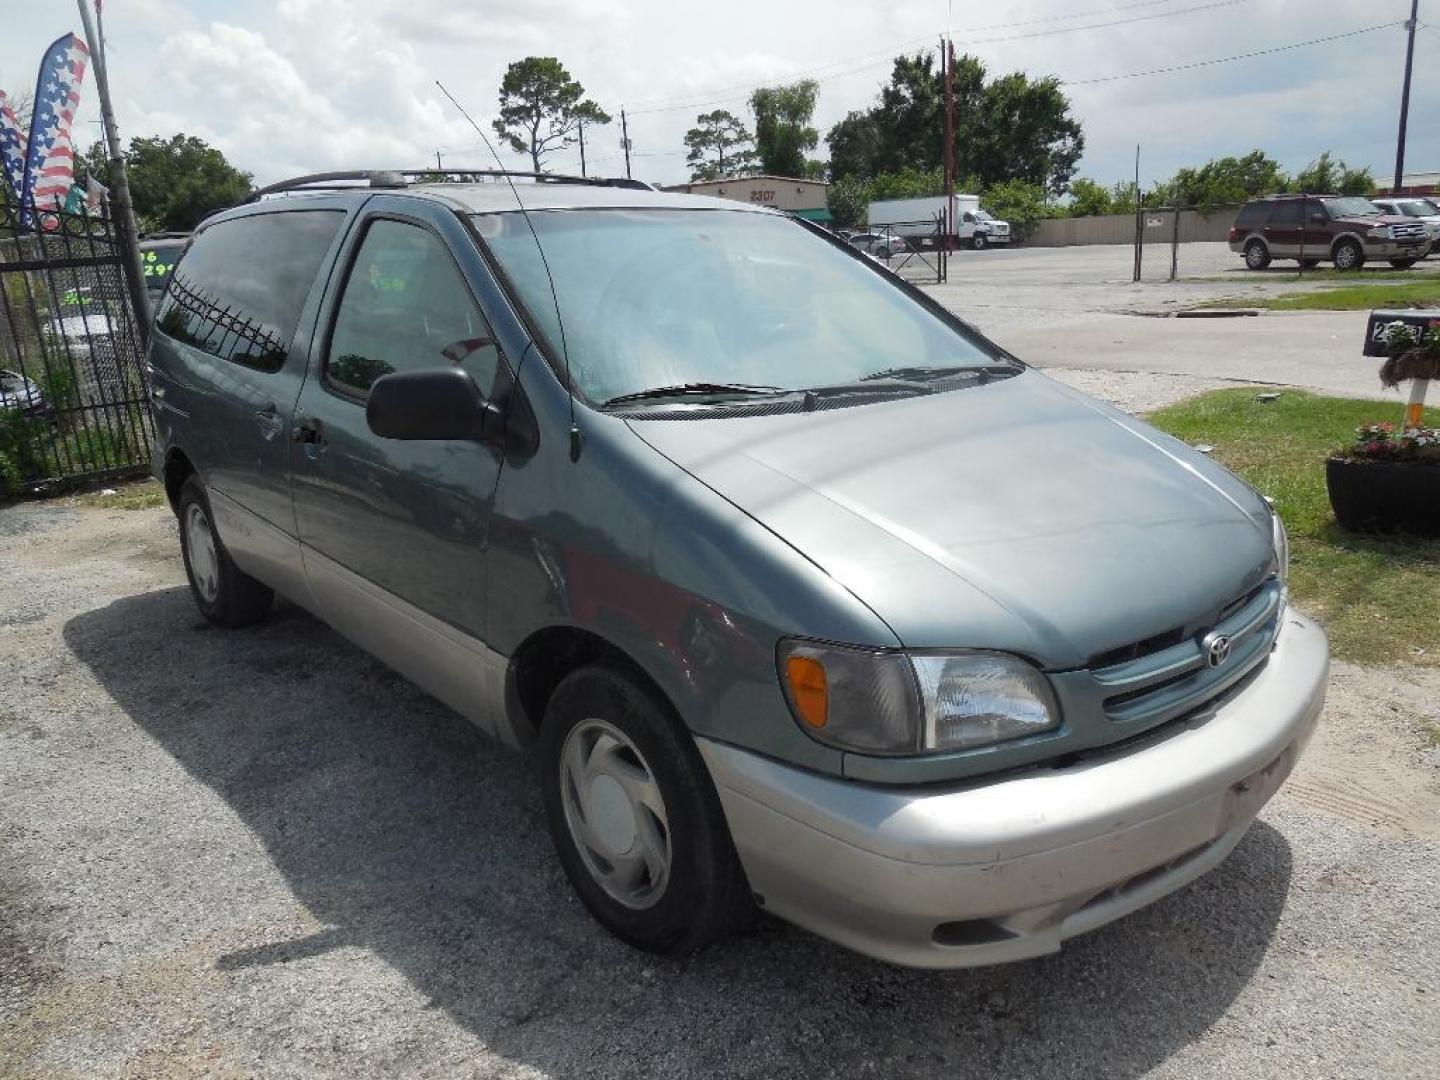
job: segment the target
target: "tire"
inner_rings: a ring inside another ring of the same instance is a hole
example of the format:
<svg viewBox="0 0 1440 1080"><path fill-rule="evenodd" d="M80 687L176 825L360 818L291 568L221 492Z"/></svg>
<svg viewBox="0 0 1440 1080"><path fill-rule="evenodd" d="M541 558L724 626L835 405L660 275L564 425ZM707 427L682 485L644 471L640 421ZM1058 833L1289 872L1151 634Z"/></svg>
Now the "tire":
<svg viewBox="0 0 1440 1080"><path fill-rule="evenodd" d="M693 951L738 927L754 906L711 780L691 736L665 703L621 673L599 666L579 669L566 677L555 690L546 709L538 742L538 763L549 831L560 861L575 891L596 920L619 939L648 952L672 955Z"/></svg>
<svg viewBox="0 0 1440 1080"><path fill-rule="evenodd" d="M182 554L192 596L202 615L211 623L228 628L242 627L263 619L271 609L274 597L273 590L237 568L220 542L204 487L197 476L191 474L182 485L178 506Z"/></svg>
<svg viewBox="0 0 1440 1080"><path fill-rule="evenodd" d="M988 245L988 240L985 234L978 233L973 236L971 243L972 249L977 251L984 250Z"/></svg>
<svg viewBox="0 0 1440 1080"><path fill-rule="evenodd" d="M1244 245L1244 257L1247 268L1253 271L1265 270L1271 263L1272 258L1265 242L1256 237Z"/></svg>
<svg viewBox="0 0 1440 1080"><path fill-rule="evenodd" d="M1346 271L1358 270L1364 265L1365 257L1363 248L1359 242L1350 238L1345 238L1337 242L1332 249L1332 257L1337 270Z"/></svg>
<svg viewBox="0 0 1440 1080"><path fill-rule="evenodd" d="M1400 259L1393 259L1389 260L1389 264L1394 268L1403 270L1407 270L1413 267L1419 260L1411 258L1404 258Z"/></svg>
<svg viewBox="0 0 1440 1080"><path fill-rule="evenodd" d="M878 249L877 249L875 253L877 257L883 260L887 260L891 258L891 249L888 247L883 247Z"/></svg>

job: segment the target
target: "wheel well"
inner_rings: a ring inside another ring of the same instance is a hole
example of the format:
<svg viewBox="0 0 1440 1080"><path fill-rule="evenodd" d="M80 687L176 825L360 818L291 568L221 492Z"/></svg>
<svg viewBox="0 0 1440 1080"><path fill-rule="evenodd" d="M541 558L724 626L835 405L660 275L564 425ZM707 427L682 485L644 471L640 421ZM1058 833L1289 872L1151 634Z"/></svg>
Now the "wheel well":
<svg viewBox="0 0 1440 1080"><path fill-rule="evenodd" d="M178 512L180 490L186 479L197 471L186 455L178 449L172 447L166 455L163 471L164 487L171 509Z"/></svg>
<svg viewBox="0 0 1440 1080"><path fill-rule="evenodd" d="M567 675L580 668L593 665L604 665L627 675L655 694L659 702L673 710L670 700L645 670L622 650L596 634L574 627L553 627L538 631L525 640L511 657L506 676L506 706L532 738L538 731L551 695Z"/></svg>
<svg viewBox="0 0 1440 1080"><path fill-rule="evenodd" d="M1343 234L1333 239L1330 249L1332 253L1343 243L1350 242L1360 249L1362 256L1365 252L1365 246L1363 241L1358 237L1353 234Z"/></svg>

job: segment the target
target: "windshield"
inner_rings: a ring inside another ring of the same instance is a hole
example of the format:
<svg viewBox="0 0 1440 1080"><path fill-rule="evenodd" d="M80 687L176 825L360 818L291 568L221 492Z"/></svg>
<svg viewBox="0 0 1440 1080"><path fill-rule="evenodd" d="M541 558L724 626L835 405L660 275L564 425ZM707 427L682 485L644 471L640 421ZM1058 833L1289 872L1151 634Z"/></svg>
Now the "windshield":
<svg viewBox="0 0 1440 1080"><path fill-rule="evenodd" d="M1396 203L1397 209L1405 216L1418 218L1437 215L1437 208L1430 201L1418 199Z"/></svg>
<svg viewBox="0 0 1440 1080"><path fill-rule="evenodd" d="M1343 197L1324 201L1331 218L1379 216L1384 212L1368 199L1360 197Z"/></svg>
<svg viewBox="0 0 1440 1080"><path fill-rule="evenodd" d="M586 398L600 402L654 388L698 384L739 384L793 390L850 384L874 373L903 367L974 368L1007 362L981 339L964 334L908 296L887 277L784 217L743 211L614 209L541 211L529 214L553 275L572 378ZM474 224L508 274L522 300L556 349L562 340L546 276L523 218L514 212L474 216Z"/></svg>
<svg viewBox="0 0 1440 1080"><path fill-rule="evenodd" d="M977 221L991 221L996 220L989 213L983 210L975 210L974 215Z"/></svg>

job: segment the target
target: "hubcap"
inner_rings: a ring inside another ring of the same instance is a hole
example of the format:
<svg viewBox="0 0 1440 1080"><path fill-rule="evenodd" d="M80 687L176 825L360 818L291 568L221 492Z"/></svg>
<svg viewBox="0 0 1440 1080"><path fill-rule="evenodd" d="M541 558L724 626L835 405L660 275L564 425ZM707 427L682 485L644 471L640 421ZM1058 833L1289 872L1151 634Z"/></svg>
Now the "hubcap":
<svg viewBox="0 0 1440 1080"><path fill-rule="evenodd" d="M1355 260L1354 249L1348 245L1342 245L1337 252L1336 257L1337 265L1343 268L1349 268L1354 264Z"/></svg>
<svg viewBox="0 0 1440 1080"><path fill-rule="evenodd" d="M219 580L219 565L214 538L207 515L199 505L192 502L186 510L185 525L191 577L197 590L206 602L213 602L218 594Z"/></svg>
<svg viewBox="0 0 1440 1080"><path fill-rule="evenodd" d="M570 731L562 750L560 764L560 788L567 827L587 870L608 895L631 909L644 909L656 904L666 890L672 858L670 834L663 798L650 768L634 743L615 727L599 719L586 719Z"/></svg>

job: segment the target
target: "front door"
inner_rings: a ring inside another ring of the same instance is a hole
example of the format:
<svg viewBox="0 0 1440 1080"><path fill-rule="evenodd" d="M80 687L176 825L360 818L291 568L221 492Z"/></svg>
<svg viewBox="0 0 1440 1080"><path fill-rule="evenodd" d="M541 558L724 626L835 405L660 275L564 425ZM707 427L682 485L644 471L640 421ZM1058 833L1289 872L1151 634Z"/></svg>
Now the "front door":
<svg viewBox="0 0 1440 1080"><path fill-rule="evenodd" d="M502 462L501 451L475 441L403 441L378 438L368 428L364 407L371 384L383 374L457 365L469 370L484 393L491 396L505 364L485 316L450 249L471 242L451 214L407 200L401 212L385 213L390 200L376 199L352 236L329 292L309 377L300 395L290 444L295 507L307 576L321 616L449 704L489 727L491 698L498 694L489 657L480 642L484 625L487 529Z"/></svg>

